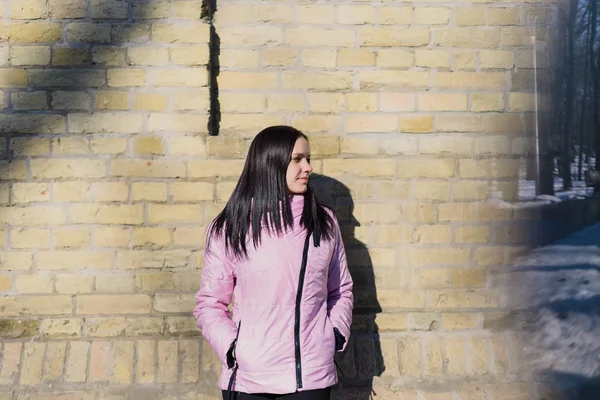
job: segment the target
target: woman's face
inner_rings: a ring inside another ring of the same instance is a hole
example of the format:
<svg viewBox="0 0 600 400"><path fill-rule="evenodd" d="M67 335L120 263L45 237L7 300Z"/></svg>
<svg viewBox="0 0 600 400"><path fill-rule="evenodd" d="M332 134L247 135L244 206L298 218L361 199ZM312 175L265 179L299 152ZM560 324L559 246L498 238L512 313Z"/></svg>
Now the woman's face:
<svg viewBox="0 0 600 400"><path fill-rule="evenodd" d="M295 194L301 194L306 192L308 183L308 177L312 170L310 163L310 151L308 141L303 138L299 138L296 142L292 153L291 160L288 166L286 176L287 187L289 192Z"/></svg>

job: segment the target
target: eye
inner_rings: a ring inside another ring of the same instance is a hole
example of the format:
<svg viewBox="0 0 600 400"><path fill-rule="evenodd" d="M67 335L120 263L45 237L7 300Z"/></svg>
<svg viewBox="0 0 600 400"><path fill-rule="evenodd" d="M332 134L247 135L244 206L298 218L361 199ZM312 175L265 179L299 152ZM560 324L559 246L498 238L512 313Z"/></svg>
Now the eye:
<svg viewBox="0 0 600 400"><path fill-rule="evenodd" d="M307 161L310 165L311 160L310 156L309 158L308 156Z"/></svg>

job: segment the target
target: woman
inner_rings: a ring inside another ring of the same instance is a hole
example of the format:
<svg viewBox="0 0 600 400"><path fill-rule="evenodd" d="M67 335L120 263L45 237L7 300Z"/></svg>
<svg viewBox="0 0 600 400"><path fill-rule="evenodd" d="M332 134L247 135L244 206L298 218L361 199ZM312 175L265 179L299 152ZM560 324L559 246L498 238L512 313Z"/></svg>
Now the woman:
<svg viewBox="0 0 600 400"><path fill-rule="evenodd" d="M203 334L223 364L219 385L223 392L224 399L231 395L238 400L255 399L321 400L330 398L331 387L337 383L334 354L346 348L349 339L353 305L352 280L349 273L338 223L332 211L319 204L307 180L311 172L308 138L298 130L285 126L272 126L261 131L252 142L242 174L227 204L208 229L203 272L194 312ZM233 296L234 300L231 316L227 308Z"/></svg>

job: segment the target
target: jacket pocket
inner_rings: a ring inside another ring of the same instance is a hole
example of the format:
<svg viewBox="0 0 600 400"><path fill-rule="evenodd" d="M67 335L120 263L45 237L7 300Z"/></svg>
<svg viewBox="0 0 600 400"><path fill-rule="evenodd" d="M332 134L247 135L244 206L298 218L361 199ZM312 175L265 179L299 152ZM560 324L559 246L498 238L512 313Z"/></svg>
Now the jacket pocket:
<svg viewBox="0 0 600 400"><path fill-rule="evenodd" d="M230 346L228 351L226 355L227 365L229 369L236 367L237 369L236 349L240 331L241 327L241 319L238 324L238 326L235 339L234 340Z"/></svg>
<svg viewBox="0 0 600 400"><path fill-rule="evenodd" d="M336 352L341 351L346 341L346 338L341 334L337 328L334 328L335 346L335 350Z"/></svg>

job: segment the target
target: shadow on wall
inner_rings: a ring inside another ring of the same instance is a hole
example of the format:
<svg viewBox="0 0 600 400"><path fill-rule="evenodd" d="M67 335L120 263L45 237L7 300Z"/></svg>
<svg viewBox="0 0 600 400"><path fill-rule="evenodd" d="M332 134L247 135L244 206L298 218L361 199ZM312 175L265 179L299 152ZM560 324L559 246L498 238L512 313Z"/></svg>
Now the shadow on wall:
<svg viewBox="0 0 600 400"><path fill-rule="evenodd" d="M368 249L365 244L356 239L354 232L356 227L361 225L353 216L354 204L349 188L339 181L323 175L313 174L311 178L311 184L320 202L334 210L339 221L347 254L348 263L354 282L354 294L355 298L352 337L346 351L338 356L338 360L340 379L341 384L336 388L333 398L348 400L365 400L370 399L373 391L373 380L375 376L380 376L385 369L376 321L376 315L382 311L378 301L373 267Z"/></svg>

